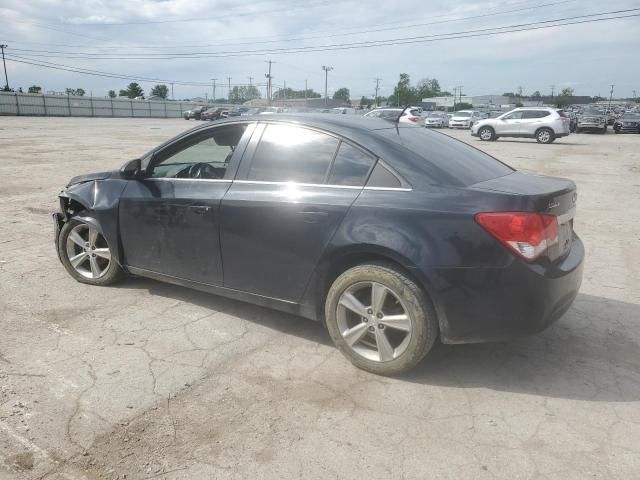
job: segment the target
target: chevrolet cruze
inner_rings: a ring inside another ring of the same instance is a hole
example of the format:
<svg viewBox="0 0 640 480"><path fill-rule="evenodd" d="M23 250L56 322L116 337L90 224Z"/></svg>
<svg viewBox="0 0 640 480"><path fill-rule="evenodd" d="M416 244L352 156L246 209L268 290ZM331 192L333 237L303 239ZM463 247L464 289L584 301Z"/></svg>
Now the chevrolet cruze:
<svg viewBox="0 0 640 480"><path fill-rule="evenodd" d="M581 284L584 247L573 229L577 195L575 183L566 179L523 174L479 150L442 134L406 124L345 116L277 116L237 117L205 124L181 134L115 171L74 177L60 195L60 211L54 214L56 250L63 265L75 280L97 286L111 285L127 275L147 277L258 304L323 322L337 347L358 367L378 374L393 375L417 365L437 341L457 343L499 340L540 331L559 318L571 305Z"/></svg>

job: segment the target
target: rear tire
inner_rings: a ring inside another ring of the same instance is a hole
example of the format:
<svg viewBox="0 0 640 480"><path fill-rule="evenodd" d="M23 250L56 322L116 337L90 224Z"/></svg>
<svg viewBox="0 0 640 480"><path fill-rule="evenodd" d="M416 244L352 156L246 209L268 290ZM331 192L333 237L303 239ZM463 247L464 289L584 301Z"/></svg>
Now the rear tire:
<svg viewBox="0 0 640 480"><path fill-rule="evenodd" d="M104 286L116 283L124 277L124 272L113 257L112 250L101 233L92 224L72 219L65 223L60 232L57 245L59 257L67 272L78 282L99 286Z"/></svg>
<svg viewBox="0 0 640 480"><path fill-rule="evenodd" d="M553 130L546 128L541 128L535 133L535 137L538 143L545 144L550 144L555 140L555 136Z"/></svg>
<svg viewBox="0 0 640 480"><path fill-rule="evenodd" d="M414 281L395 268L376 264L355 266L341 274L330 287L325 303L325 318L328 331L337 348L357 367L372 373L382 375L394 375L407 371L421 361L433 346L438 336L438 324L435 312L424 292Z"/></svg>

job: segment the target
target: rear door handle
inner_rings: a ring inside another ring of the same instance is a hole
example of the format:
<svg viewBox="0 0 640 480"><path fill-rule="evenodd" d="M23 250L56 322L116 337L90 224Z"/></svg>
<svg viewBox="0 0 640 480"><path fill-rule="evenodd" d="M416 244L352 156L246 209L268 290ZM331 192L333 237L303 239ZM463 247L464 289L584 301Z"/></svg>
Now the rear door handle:
<svg viewBox="0 0 640 480"><path fill-rule="evenodd" d="M191 205L190 208L193 212L197 214L202 215L208 212L212 208L208 206Z"/></svg>
<svg viewBox="0 0 640 480"><path fill-rule="evenodd" d="M329 215L328 211L324 211L313 208L308 208L299 213L301 213L305 222L308 223L318 223L327 219Z"/></svg>

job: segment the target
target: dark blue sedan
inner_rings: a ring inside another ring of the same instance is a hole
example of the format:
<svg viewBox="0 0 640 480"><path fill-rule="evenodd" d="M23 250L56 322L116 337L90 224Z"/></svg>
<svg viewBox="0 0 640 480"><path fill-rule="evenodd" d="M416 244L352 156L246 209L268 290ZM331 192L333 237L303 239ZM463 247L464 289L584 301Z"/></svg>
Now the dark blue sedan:
<svg viewBox="0 0 640 480"><path fill-rule="evenodd" d="M203 125L179 135L117 171L74 177L60 196L60 212L54 214L58 255L68 272L78 281L94 285L110 285L128 273L173 283L266 306L324 322L336 346L358 367L380 374L395 374L417 365L438 339L445 343L492 341L540 331L564 314L576 296L581 282L584 247L572 229L577 196L575 184L567 179L527 175L466 144L427 129L380 120L331 116L290 116L237 117Z"/></svg>

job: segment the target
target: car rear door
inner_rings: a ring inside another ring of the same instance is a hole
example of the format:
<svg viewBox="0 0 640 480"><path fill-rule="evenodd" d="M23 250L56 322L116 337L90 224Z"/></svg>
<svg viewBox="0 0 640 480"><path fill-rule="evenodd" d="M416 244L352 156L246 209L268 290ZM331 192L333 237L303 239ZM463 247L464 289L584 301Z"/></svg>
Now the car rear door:
<svg viewBox="0 0 640 480"><path fill-rule="evenodd" d="M225 287L290 301L299 301L324 249L362 189L367 176L375 160L367 153L344 140L325 132L300 126L274 122L266 122L258 127L244 156L236 179L222 200L221 221L221 242Z"/></svg>
<svg viewBox="0 0 640 480"><path fill-rule="evenodd" d="M199 130L172 143L153 155L144 178L128 182L119 202L119 221L120 235L126 266L135 273L153 272L181 279L214 285L222 283L222 268L219 237L221 200L231 184L242 152L248 141L255 124L238 123ZM209 173L193 178L198 165ZM212 168L202 167L205 163Z"/></svg>
<svg viewBox="0 0 640 480"><path fill-rule="evenodd" d="M544 117L549 117L550 113L544 110L527 110L522 112L523 114L521 124L521 133L528 135L534 135L537 129L541 127L546 122L544 121L549 119Z"/></svg>

